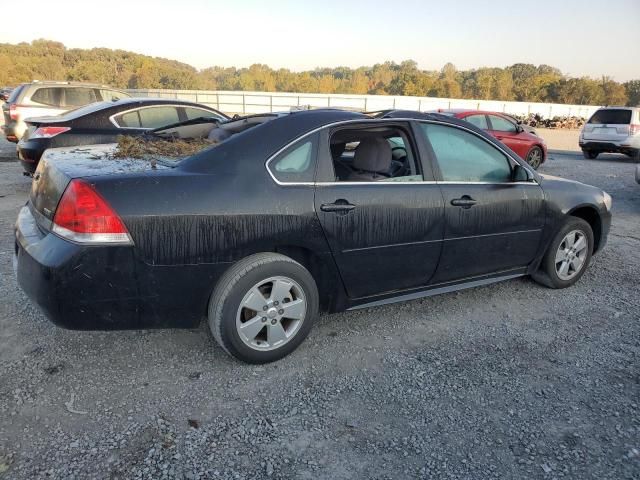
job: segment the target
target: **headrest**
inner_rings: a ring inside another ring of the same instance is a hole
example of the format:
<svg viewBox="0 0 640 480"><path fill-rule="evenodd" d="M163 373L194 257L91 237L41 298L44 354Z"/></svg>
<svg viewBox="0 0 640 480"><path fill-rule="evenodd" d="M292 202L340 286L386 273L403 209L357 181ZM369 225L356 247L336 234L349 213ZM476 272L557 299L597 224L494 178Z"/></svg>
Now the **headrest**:
<svg viewBox="0 0 640 480"><path fill-rule="evenodd" d="M362 140L356 149L353 162L353 167L358 170L362 170L370 172L384 172L388 171L391 165L392 157L392 151L388 141L382 138L367 138Z"/></svg>

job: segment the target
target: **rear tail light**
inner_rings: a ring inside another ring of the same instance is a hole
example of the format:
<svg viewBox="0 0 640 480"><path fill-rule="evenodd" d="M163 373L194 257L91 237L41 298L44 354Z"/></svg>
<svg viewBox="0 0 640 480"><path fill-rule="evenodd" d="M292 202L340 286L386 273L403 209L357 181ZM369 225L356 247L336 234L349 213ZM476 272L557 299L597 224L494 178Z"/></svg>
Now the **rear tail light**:
<svg viewBox="0 0 640 480"><path fill-rule="evenodd" d="M132 244L132 240L126 227L119 216L99 193L88 183L82 180L75 179L69 183L58 205L53 221L52 231L63 238L79 243L92 244Z"/></svg>
<svg viewBox="0 0 640 480"><path fill-rule="evenodd" d="M629 128L629 133L630 135L634 135L640 133L640 124L631 124Z"/></svg>
<svg viewBox="0 0 640 480"><path fill-rule="evenodd" d="M11 119L13 120L17 120L18 118L18 114L17 105L15 104L11 104L9 108L9 114Z"/></svg>
<svg viewBox="0 0 640 480"><path fill-rule="evenodd" d="M53 126L51 127L40 127L35 130L28 138L51 138L70 130L70 127L59 127Z"/></svg>

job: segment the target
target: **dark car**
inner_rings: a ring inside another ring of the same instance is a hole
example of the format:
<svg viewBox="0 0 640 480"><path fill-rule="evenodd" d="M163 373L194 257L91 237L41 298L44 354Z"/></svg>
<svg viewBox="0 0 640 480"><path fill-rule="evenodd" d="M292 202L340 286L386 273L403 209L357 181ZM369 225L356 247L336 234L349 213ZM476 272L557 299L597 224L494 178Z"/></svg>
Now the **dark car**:
<svg viewBox="0 0 640 480"><path fill-rule="evenodd" d="M2 87L4 88L0 88L0 102L6 102L9 98L13 89L14 88L8 87Z"/></svg>
<svg viewBox="0 0 640 480"><path fill-rule="evenodd" d="M537 169L546 161L547 155L547 147L544 139L529 131L531 127L526 128L517 121L514 117L504 114L496 112L473 110L452 109L450 110L439 110L440 113L458 118L466 121L484 130L502 142L515 152L529 164L532 168Z"/></svg>
<svg viewBox="0 0 640 480"><path fill-rule="evenodd" d="M27 120L28 130L18 144L18 155L25 172L33 173L42 154L48 148L108 143L115 142L119 135L137 136L156 128L200 117L212 117L222 121L230 118L214 109L204 105L185 101L154 98L130 98L111 102L101 102L82 107L59 116L31 118Z"/></svg>
<svg viewBox="0 0 640 480"><path fill-rule="evenodd" d="M73 329L137 329L155 327L196 327L204 317L220 346L240 360L257 363L277 360L294 350L308 334L318 311L335 312L403 301L529 275L550 288L567 288L583 276L593 254L604 248L611 220L611 197L598 188L537 173L511 150L472 124L446 116L406 111L387 112L376 117L331 109L242 118L198 127L197 135L219 138L218 143L194 155L173 162L147 158L118 160L71 149L47 150L35 174L29 202L20 212L16 226L15 262L19 284L56 324ZM158 135L186 137L180 125Z"/></svg>

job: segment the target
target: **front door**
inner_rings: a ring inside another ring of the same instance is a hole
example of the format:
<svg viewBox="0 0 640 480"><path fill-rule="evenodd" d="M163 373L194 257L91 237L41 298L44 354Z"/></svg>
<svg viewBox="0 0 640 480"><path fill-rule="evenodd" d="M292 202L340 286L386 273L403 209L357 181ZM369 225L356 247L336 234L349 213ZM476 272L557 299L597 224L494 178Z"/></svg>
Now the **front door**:
<svg viewBox="0 0 640 480"><path fill-rule="evenodd" d="M349 297L358 298L416 288L428 284L436 270L440 256L444 231L442 194L430 173L426 174L418 157L412 132L407 124L376 122L374 128L368 125L343 127L324 136L327 145L319 149L319 170L327 167L331 177L316 183L315 207Z"/></svg>
<svg viewBox="0 0 640 480"><path fill-rule="evenodd" d="M505 144L522 158L525 159L531 146L531 142L527 136L522 134L522 132L515 123L501 116L488 114L490 115L487 115L490 125L489 133L496 138Z"/></svg>
<svg viewBox="0 0 640 480"><path fill-rule="evenodd" d="M422 123L421 127L433 150L445 204L445 233L440 264L432 283L443 283L526 267L534 258L537 253L545 220L545 203L543 191L537 183L524 181L511 181L514 162L505 153L480 136L467 130L452 126L432 123Z"/></svg>

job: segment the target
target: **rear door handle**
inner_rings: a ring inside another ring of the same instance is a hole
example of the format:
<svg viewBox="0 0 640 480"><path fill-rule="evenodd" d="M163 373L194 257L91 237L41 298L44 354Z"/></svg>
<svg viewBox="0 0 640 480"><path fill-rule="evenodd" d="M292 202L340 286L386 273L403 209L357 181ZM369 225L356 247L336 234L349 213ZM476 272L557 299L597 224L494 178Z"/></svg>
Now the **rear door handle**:
<svg viewBox="0 0 640 480"><path fill-rule="evenodd" d="M337 200L333 203L322 204L320 207L321 211L328 212L333 212L346 213L356 208L356 206L350 203L345 200Z"/></svg>
<svg viewBox="0 0 640 480"><path fill-rule="evenodd" d="M470 208L478 202L466 194L460 198L456 199L452 199L450 203L454 206L458 206L466 209Z"/></svg>

